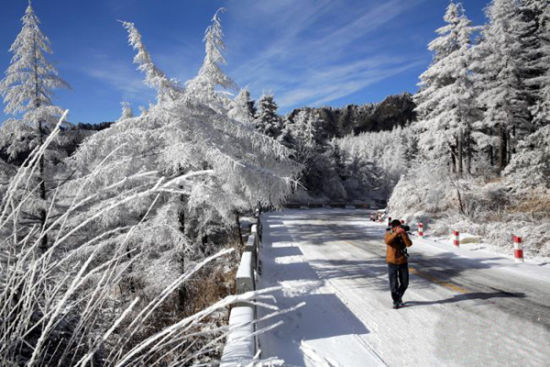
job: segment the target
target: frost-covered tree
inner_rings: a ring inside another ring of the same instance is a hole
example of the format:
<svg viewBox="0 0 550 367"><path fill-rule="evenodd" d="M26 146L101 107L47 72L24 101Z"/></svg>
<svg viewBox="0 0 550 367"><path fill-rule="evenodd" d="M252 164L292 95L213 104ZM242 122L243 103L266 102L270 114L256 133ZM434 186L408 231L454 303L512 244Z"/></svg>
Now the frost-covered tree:
<svg viewBox="0 0 550 367"><path fill-rule="evenodd" d="M460 3L450 2L444 17L447 24L436 31L440 36L430 42L429 49L434 53L432 65L420 76L420 90L415 97L420 122L417 127L422 131L419 142L425 156L434 159L445 159L452 164L453 171L461 175L463 171L464 152L469 150L464 149L465 136L469 133L476 114L474 91L469 69L470 57L470 45L471 35L474 30ZM465 160L470 163L470 158Z"/></svg>
<svg viewBox="0 0 550 367"><path fill-rule="evenodd" d="M283 129L277 139L286 146L290 147L293 151L293 156L296 161L303 165L303 169L301 173L300 181L309 191L316 192L322 191L323 183L323 179L328 177L333 169L330 156L323 156L327 147L324 147L319 136L320 131L319 127L323 122L318 111L306 108L294 112L285 118Z"/></svg>
<svg viewBox="0 0 550 367"><path fill-rule="evenodd" d="M11 140L11 144L3 146L12 160L19 155L43 144L62 112L60 108L52 105L52 90L56 88L67 88L68 84L59 77L55 68L46 58L45 54L52 53L49 40L42 32L39 27L40 23L29 2L22 20L23 27L10 48L13 55L4 79L0 83L0 92L3 97L5 105L4 111L9 114L23 114L22 120L9 120L2 128L0 140ZM53 174L48 166L48 159L53 160L57 159L55 150L50 149L46 155L41 154L36 179L38 196L37 200L31 202L30 215L32 220L38 220L42 229L46 227L47 193L54 188L51 179ZM48 241L47 236L43 236L41 249L46 250Z"/></svg>
<svg viewBox="0 0 550 367"><path fill-rule="evenodd" d="M373 132L368 132L360 134L356 136L348 136L338 140L338 144L346 154L349 165L362 167L362 170L356 174L361 178L362 184L373 190L378 190L382 195L382 200L387 200L393 189L407 169L411 162L407 160L407 145L403 144L405 137L414 134L411 127L402 128L398 127L391 131Z"/></svg>
<svg viewBox="0 0 550 367"><path fill-rule="evenodd" d="M52 53L49 40L41 31L39 27L40 23L29 2L22 20L23 26L10 48L13 56L5 77L0 84L2 95L4 99L6 113L14 113L27 112L45 106L51 106L52 89L69 86L62 80L53 66L45 57L45 53Z"/></svg>
<svg viewBox="0 0 550 367"><path fill-rule="evenodd" d="M215 109L220 112L226 112L230 104L230 99L225 95L216 92L216 88L220 88L231 89L236 87L235 82L222 71L221 66L227 63L222 53L225 46L223 40L223 32L219 15L226 10L221 7L214 15L211 21L211 25L206 29L204 38L205 48L205 57L202 65L196 77L186 83L186 94L187 98L193 100L208 101L210 107Z"/></svg>
<svg viewBox="0 0 550 367"><path fill-rule="evenodd" d="M257 115L255 121L256 129L264 134L273 138L277 138L281 133L283 128L281 119L277 113L278 107L274 99L273 95L263 95L260 99L258 103L258 108Z"/></svg>
<svg viewBox="0 0 550 367"><path fill-rule="evenodd" d="M482 122L478 128L485 131L489 147L499 146L496 159L499 172L507 165L512 150L510 146L513 142L510 137L517 139L523 137L532 130L528 107L528 97L522 75L522 67L526 62L526 54L521 42L521 36L525 31L526 23L521 20L518 4L515 0L493 0L486 10L489 22L483 30L480 42L474 49L474 61L471 66L476 76L476 83L479 94L478 102L484 111ZM491 148L490 153L495 151Z"/></svg>
<svg viewBox="0 0 550 367"><path fill-rule="evenodd" d="M533 123L535 131L520 141L517 147L517 152L513 155L509 165L506 169L505 173L508 177L511 186L519 190L537 187L549 188L550 175L550 60L550 7L540 8L539 29L539 44L537 63L537 69L545 72L530 79L537 87L539 93L537 101L531 110L533 115ZM539 2L533 1L532 5L540 5Z"/></svg>
<svg viewBox="0 0 550 367"><path fill-rule="evenodd" d="M298 110L298 113L288 118L292 118L291 128L294 137L299 143L307 148L311 149L316 146L324 144L326 139L326 135L323 130L325 123L318 110L306 109Z"/></svg>
<svg viewBox="0 0 550 367"><path fill-rule="evenodd" d="M539 48L537 53L538 57L533 67L541 73L529 81L535 84L539 93L536 103L532 108L533 120L535 126L542 126L550 124L550 5L541 9L539 20L538 44Z"/></svg>
<svg viewBox="0 0 550 367"><path fill-rule="evenodd" d="M145 74L145 82L158 90L158 100L139 116L123 119L87 139L74 155L69 163L78 178L64 188L77 199L94 194L94 199L86 203L86 210L70 219L77 221L91 211L104 213L82 230L81 236L91 237L109 230L111 235L104 239L104 243L127 243L129 254L141 253L144 260L134 264L129 273L129 279L142 279L146 293L157 289L165 280L178 275L181 268L188 268L193 262L212 252L219 243L210 240L213 235L234 224L235 213L250 210L259 203L265 206L279 206L288 193L298 169L289 158L289 151L274 140L255 131L228 116L227 112L212 108L211 84L189 84L197 94L190 97L191 89L183 91L155 66L135 26L130 23L123 23L129 34L129 42L139 55L134 60ZM137 193L135 199L113 207L119 202L120 191ZM120 234L117 228L136 225L130 234ZM79 253L86 254L94 248L78 248ZM156 277L142 277L154 269Z"/></svg>
<svg viewBox="0 0 550 367"><path fill-rule="evenodd" d="M249 90L246 88L242 88L239 93L233 100L230 105L229 116L248 125L253 125L255 113L254 101L251 98Z"/></svg>
<svg viewBox="0 0 550 367"><path fill-rule="evenodd" d="M548 63L545 59L544 44L545 23L543 14L550 4L545 0L520 0L518 6L518 10L520 14L519 21L521 24L520 31L521 29L520 38L521 46L525 55L525 62L520 65L521 78L525 80L527 88L526 91L529 104L533 105L539 101L538 94L541 88L538 78L544 74L548 68Z"/></svg>

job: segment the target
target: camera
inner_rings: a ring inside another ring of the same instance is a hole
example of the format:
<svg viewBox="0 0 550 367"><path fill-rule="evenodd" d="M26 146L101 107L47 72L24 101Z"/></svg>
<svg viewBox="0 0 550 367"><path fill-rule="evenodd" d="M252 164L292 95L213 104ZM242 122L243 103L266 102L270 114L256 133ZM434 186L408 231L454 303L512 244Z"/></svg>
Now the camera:
<svg viewBox="0 0 550 367"><path fill-rule="evenodd" d="M406 246L401 237L397 237L397 241L399 241L400 247L399 245L398 251L406 258L410 257L409 256ZM403 229L404 231L409 233L410 231L410 226L404 224L400 224L399 227ZM386 229L387 231L391 231L392 227L391 226Z"/></svg>
<svg viewBox="0 0 550 367"><path fill-rule="evenodd" d="M410 232L410 226L404 224L402 224L400 225L398 226L402 228L407 232ZM387 231L391 231L392 227L390 226L386 228Z"/></svg>

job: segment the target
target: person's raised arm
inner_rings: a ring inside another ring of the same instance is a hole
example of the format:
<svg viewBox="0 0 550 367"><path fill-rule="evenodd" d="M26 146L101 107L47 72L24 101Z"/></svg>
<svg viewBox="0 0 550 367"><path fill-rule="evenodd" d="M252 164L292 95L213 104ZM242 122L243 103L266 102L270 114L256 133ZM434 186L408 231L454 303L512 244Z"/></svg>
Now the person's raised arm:
<svg viewBox="0 0 550 367"><path fill-rule="evenodd" d="M408 235L407 232L403 231L402 236L403 242L404 242L406 247L408 247L412 246L413 242L412 241Z"/></svg>
<svg viewBox="0 0 550 367"><path fill-rule="evenodd" d="M385 243L388 245L393 247L396 246L395 242L400 233L396 231L394 232L393 232L389 230L385 232Z"/></svg>

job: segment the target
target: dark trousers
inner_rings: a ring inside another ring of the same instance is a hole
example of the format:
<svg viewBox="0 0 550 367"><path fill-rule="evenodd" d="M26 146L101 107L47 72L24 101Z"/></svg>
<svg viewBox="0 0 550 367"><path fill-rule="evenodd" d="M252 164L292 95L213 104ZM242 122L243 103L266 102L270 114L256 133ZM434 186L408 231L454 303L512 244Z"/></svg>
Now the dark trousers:
<svg viewBox="0 0 550 367"><path fill-rule="evenodd" d="M394 303L396 303L401 299L407 288L409 283L409 275L408 264L403 264L399 265L393 264L388 264L388 270L390 286L391 295Z"/></svg>

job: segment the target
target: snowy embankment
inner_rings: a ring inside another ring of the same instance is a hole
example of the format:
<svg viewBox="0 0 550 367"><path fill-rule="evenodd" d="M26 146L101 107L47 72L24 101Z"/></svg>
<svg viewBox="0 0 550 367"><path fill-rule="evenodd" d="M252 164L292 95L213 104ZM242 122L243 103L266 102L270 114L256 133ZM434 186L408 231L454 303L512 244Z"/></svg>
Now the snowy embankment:
<svg viewBox="0 0 550 367"><path fill-rule="evenodd" d="M305 300L307 304L302 310L279 316L284 325L258 337L263 357L276 356L284 359L286 366L340 366L344 367L381 365L400 366L430 366L501 365L546 366L550 364L550 268L546 263L515 263L512 258L499 256L470 243L456 249L447 241L413 238L414 245L410 250L410 286L404 297L407 307L397 310L392 309L388 285L383 238L385 225L368 221L369 212L364 210L317 209L313 210L290 210L263 215L264 230L261 257L263 268L258 289L279 285L283 287L276 295L279 307L286 308Z"/></svg>
<svg viewBox="0 0 550 367"><path fill-rule="evenodd" d="M424 214L419 215L406 215L404 220L410 225L412 229L416 234L418 223L424 224L425 239L429 239L433 243L444 245L451 242L452 231L458 231L462 249L474 251L478 254L482 251L495 255L513 258L514 250L514 235L521 238L525 261L530 263L541 264L550 264L550 223L543 222L537 223L526 221L494 222L490 223L473 223L458 216L454 217L432 219ZM449 235L442 234L449 233Z"/></svg>

